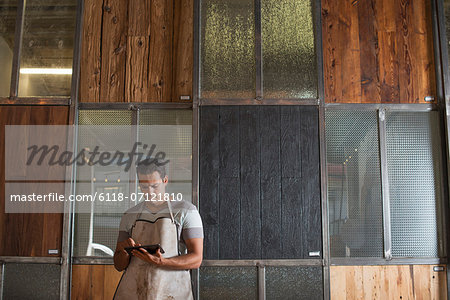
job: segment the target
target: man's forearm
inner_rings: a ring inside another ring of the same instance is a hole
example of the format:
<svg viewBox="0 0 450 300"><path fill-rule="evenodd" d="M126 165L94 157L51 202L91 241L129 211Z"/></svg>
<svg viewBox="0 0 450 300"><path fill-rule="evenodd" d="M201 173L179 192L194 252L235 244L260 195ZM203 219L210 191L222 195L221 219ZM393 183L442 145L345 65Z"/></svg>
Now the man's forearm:
<svg viewBox="0 0 450 300"><path fill-rule="evenodd" d="M161 266L173 269L195 269L200 267L202 259L202 255L197 253L189 253L187 254L173 257L169 258L163 258L161 261Z"/></svg>
<svg viewBox="0 0 450 300"><path fill-rule="evenodd" d="M114 254L114 265L117 271L122 271L128 266L130 257L129 258L129 254L125 251L116 251Z"/></svg>

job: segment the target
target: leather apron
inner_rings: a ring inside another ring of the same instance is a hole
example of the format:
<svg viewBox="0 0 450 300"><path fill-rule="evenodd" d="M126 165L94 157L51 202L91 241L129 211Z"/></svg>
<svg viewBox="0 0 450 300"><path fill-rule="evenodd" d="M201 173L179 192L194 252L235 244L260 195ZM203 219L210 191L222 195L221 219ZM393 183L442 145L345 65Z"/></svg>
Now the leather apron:
<svg viewBox="0 0 450 300"><path fill-rule="evenodd" d="M139 299L164 300L169 299L182 300L193 299L192 293L191 280L189 270L174 270L153 265L134 256L131 256L129 265L124 272L116 289L114 300L125 299ZM177 224L175 223L170 203L167 201L170 213L170 219L166 217L160 217L153 222L146 220L140 218L142 211L139 213L131 229L131 238L142 245L153 244L160 244L164 251L163 257L167 258L179 255L178 250L178 239Z"/></svg>

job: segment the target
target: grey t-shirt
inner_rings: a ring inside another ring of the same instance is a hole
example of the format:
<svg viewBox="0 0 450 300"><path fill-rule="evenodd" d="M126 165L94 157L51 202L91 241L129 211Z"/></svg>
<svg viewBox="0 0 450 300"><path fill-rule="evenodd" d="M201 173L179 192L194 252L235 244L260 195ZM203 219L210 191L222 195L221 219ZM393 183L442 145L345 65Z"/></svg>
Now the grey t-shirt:
<svg viewBox="0 0 450 300"><path fill-rule="evenodd" d="M193 204L185 201L171 201L170 203L174 219L176 224L179 224L178 238L180 242L180 250L181 254L187 253L184 241L193 238L204 238L203 231L202 221L197 209ZM122 217L119 228L118 242L125 240L131 236L131 229L138 215L140 219L147 220L153 222L159 218L165 217L170 218L170 213L167 202L163 203L158 211L150 211L145 204L145 202L142 202L127 210Z"/></svg>

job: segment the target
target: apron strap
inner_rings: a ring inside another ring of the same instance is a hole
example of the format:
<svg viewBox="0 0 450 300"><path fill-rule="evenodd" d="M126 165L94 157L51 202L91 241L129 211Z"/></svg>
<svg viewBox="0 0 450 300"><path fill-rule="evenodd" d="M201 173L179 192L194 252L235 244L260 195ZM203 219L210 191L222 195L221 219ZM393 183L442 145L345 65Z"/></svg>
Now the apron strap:
<svg viewBox="0 0 450 300"><path fill-rule="evenodd" d="M172 210L171 204L170 201L172 200L169 200L167 201L170 214L172 222L172 223L176 224L175 223Z"/></svg>

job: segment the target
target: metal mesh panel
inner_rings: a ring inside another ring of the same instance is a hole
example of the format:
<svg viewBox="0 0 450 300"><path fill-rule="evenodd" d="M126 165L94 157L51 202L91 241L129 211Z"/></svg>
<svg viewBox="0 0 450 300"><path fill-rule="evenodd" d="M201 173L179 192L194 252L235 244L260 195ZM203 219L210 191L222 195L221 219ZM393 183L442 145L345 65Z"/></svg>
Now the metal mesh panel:
<svg viewBox="0 0 450 300"><path fill-rule="evenodd" d="M310 300L315 299L323 299L322 271L322 267L311 267L300 266L296 267L266 267L265 273L266 285L266 299L281 299L286 300L290 299L297 300L306 299Z"/></svg>
<svg viewBox="0 0 450 300"><path fill-rule="evenodd" d="M386 131L387 153L391 222L392 248L392 255L399 257L438 257L439 232L438 227L440 223L438 213L438 205L441 201L441 163L439 125L438 112L388 112L386 116Z"/></svg>
<svg viewBox="0 0 450 300"><path fill-rule="evenodd" d="M181 193L183 200L192 201L192 111L184 109L183 110L165 109L153 109L149 110L141 110L139 116L139 141L148 145L153 144L157 147L153 155L158 151L163 151L170 162L167 165L167 171L169 179L169 183L167 186L167 192L172 193Z"/></svg>
<svg viewBox="0 0 450 300"><path fill-rule="evenodd" d="M328 199L331 257L382 257L383 250L382 204L381 187L377 115L376 111L340 110L326 110L326 135L328 182Z"/></svg>
<svg viewBox="0 0 450 300"><path fill-rule="evenodd" d="M216 300L241 299L245 300L256 299L258 298L257 285L257 267L200 267L200 280L199 284L200 288L200 299L204 300L211 299Z"/></svg>
<svg viewBox="0 0 450 300"><path fill-rule="evenodd" d="M74 245L74 256L111 256L111 252L115 249L120 221L122 213L132 205L129 201L115 202L107 202L95 201L94 203L84 202L76 202ZM92 148L96 145L109 147L129 151L132 140L131 134L125 134L131 132L132 112L127 110L80 110L79 115L79 124L77 146L79 151L86 147ZM113 194L118 195L118 193L129 194L129 174L112 165L103 166L97 165L93 167L86 165L77 167L76 195L89 195L96 192ZM95 129L94 134L88 126L83 125L92 125ZM98 129L97 125L108 125ZM107 213L109 208L115 213ZM93 213L79 213L82 212L90 211ZM110 251L104 250L106 246Z"/></svg>
<svg viewBox="0 0 450 300"><path fill-rule="evenodd" d="M59 295L60 281L60 265L48 264L24 264L6 263L4 270L3 295L3 299L30 299L37 300L41 299L45 300L56 299L60 299Z"/></svg>

